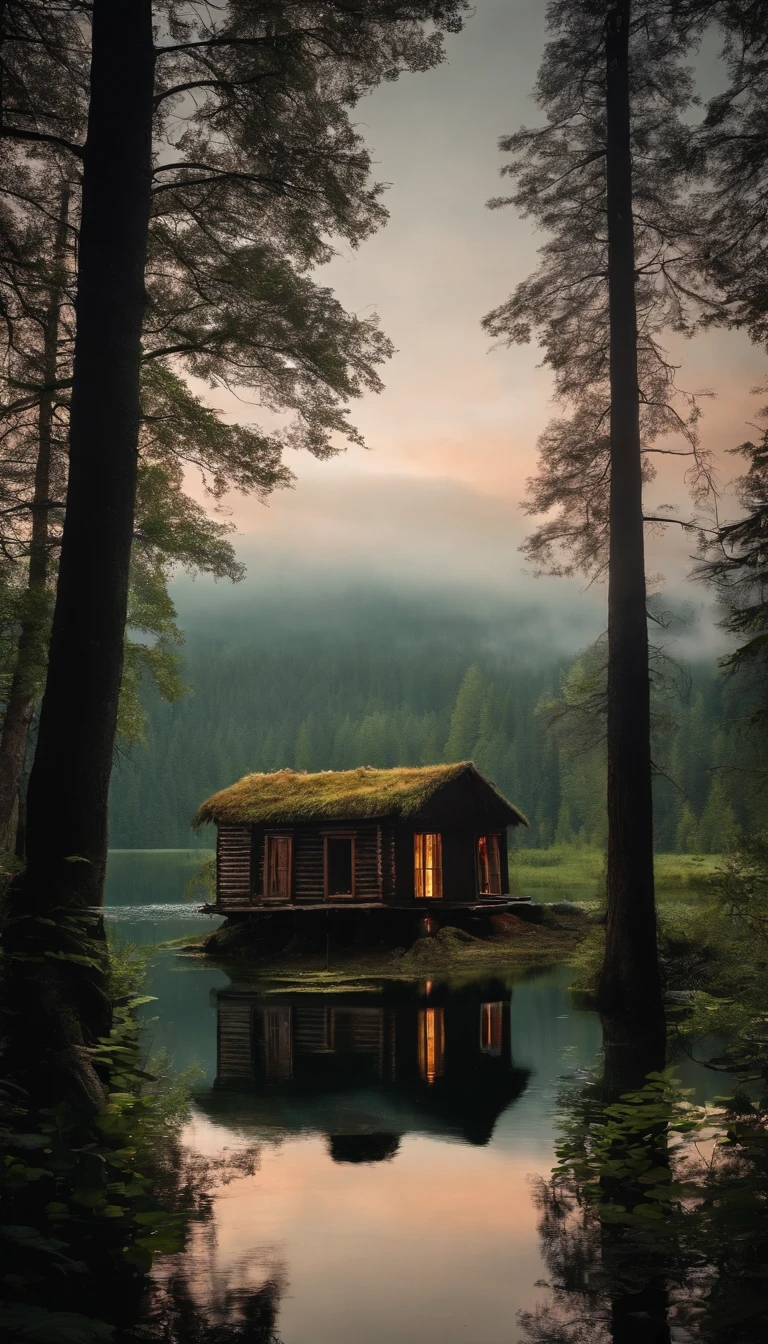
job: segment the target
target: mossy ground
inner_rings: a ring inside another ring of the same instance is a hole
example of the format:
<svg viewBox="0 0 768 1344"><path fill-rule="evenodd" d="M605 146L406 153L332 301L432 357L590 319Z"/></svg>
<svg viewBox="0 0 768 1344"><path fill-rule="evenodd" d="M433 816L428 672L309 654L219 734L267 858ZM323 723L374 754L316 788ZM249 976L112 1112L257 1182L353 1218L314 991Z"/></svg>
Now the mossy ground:
<svg viewBox="0 0 768 1344"><path fill-rule="evenodd" d="M334 990L371 982L410 980L432 973L483 974L508 971L520 967L560 964L570 960L591 928L589 912L576 908L558 915L546 914L541 925L511 915L498 917L499 924L489 937L479 938L447 925L436 936L417 938L409 947L375 946L330 946L328 950L298 947L264 955L245 924L226 926L196 943L187 943L182 951L187 955L204 955L234 973L240 983L244 974L284 982L300 987Z"/></svg>

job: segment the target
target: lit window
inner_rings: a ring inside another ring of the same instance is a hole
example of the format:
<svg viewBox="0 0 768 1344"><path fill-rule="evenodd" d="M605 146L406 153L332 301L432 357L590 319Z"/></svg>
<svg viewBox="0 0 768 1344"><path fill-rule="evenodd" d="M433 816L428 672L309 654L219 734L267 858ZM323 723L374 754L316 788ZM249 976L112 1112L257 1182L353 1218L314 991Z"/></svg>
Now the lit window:
<svg viewBox="0 0 768 1344"><path fill-rule="evenodd" d="M442 898L442 846L440 834L423 833L414 835L414 892L416 898Z"/></svg>
<svg viewBox="0 0 768 1344"><path fill-rule="evenodd" d="M501 1054L502 1046L503 1018L503 1010L504 1006L502 1002L481 1003L480 1014L480 1049L482 1053L497 1056Z"/></svg>
<svg viewBox="0 0 768 1344"><path fill-rule="evenodd" d="M277 901L289 901L291 892L291 872L292 842L289 836L266 835L265 842L264 890L265 899Z"/></svg>
<svg viewBox="0 0 768 1344"><path fill-rule="evenodd" d="M499 834L478 836L477 845L478 889L480 895L488 895L497 896L502 894Z"/></svg>
<svg viewBox="0 0 768 1344"><path fill-rule="evenodd" d="M444 1010L440 1008L430 1008L418 1011L418 1046L419 1068L421 1076L429 1085L444 1074Z"/></svg>

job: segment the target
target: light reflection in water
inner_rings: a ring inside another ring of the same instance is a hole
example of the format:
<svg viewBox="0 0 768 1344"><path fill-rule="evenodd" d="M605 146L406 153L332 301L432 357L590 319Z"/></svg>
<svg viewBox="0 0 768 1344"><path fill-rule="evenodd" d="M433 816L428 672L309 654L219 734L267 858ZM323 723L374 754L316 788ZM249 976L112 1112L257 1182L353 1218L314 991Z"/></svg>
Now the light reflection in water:
<svg viewBox="0 0 768 1344"><path fill-rule="evenodd" d="M198 1060L205 1072L186 1137L196 1156L242 1155L229 1181L211 1191L211 1220L194 1226L187 1252L157 1262L158 1297L145 1340L173 1344L316 1344L520 1344L517 1311L534 1309L546 1294L536 1283L549 1275L541 1253L530 1177L547 1177L553 1163L556 1099L561 1079L590 1069L599 1054L600 1028L595 1014L575 1008L567 992L567 967L455 987L437 981L403 986L399 993L293 994L232 984L224 969L164 952L152 966L148 1049L168 1048L178 1068ZM113 869L110 900L124 912L132 905L130 939L146 943L213 927L179 902L194 858L126 854ZM693 1087L701 1080L685 1060L677 1072ZM152 908L166 897L169 923Z"/></svg>
<svg viewBox="0 0 768 1344"><path fill-rule="evenodd" d="M427 1008L418 1012L418 1032L419 1066L422 1077L430 1084L443 1075L444 1057L444 1014L442 1008Z"/></svg>

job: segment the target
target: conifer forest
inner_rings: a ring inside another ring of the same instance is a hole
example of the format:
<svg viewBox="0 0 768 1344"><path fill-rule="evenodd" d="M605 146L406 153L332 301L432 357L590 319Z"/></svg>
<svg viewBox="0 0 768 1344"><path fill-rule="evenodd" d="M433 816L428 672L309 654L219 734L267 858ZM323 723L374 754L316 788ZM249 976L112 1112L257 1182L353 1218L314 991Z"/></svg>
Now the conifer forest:
<svg viewBox="0 0 768 1344"><path fill-rule="evenodd" d="M599 728L586 743L565 708L584 714L588 686L600 679L600 652L526 665L527 656L494 649L491 630L449 614L450 636L417 603L362 594L348 597L345 620L330 631L302 629L302 602L279 614L256 607L247 626L218 637L195 626L181 652L180 680L192 689L169 707L154 689L145 691L141 742L118 755L111 785L110 834L114 848L167 847L209 844L211 838L190 828L197 801L252 770L344 770L363 764L385 767L470 759L512 799L524 798L531 827L518 838L521 845L581 844L604 848L607 823L604 793L605 743ZM760 828L767 804L758 779L745 778L745 752L756 749L745 723L744 688L719 673L713 659L688 665L670 658L655 696L654 759L658 772L654 792L656 850L663 852L724 853L735 826Z"/></svg>
<svg viewBox="0 0 768 1344"><path fill-rule="evenodd" d="M0 1340L21 1344L764 1344L768 1320L768 0L0 0Z"/></svg>

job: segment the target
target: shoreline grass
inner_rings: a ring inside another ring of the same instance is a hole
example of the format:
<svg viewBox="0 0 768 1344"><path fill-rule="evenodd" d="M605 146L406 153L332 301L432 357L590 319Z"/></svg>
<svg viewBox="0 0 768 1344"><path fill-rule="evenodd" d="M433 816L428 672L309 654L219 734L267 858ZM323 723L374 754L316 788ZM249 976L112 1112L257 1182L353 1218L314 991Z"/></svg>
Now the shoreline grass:
<svg viewBox="0 0 768 1344"><path fill-rule="evenodd" d="M523 848L512 851L509 864L511 887L514 894L537 895L543 900L546 891L553 900L565 898L569 892L587 899L599 899L604 889L604 852L595 847L558 845L545 849ZM668 893L697 895L705 892L714 873L722 866L725 856L718 854L660 854L654 856L657 893L662 898Z"/></svg>

